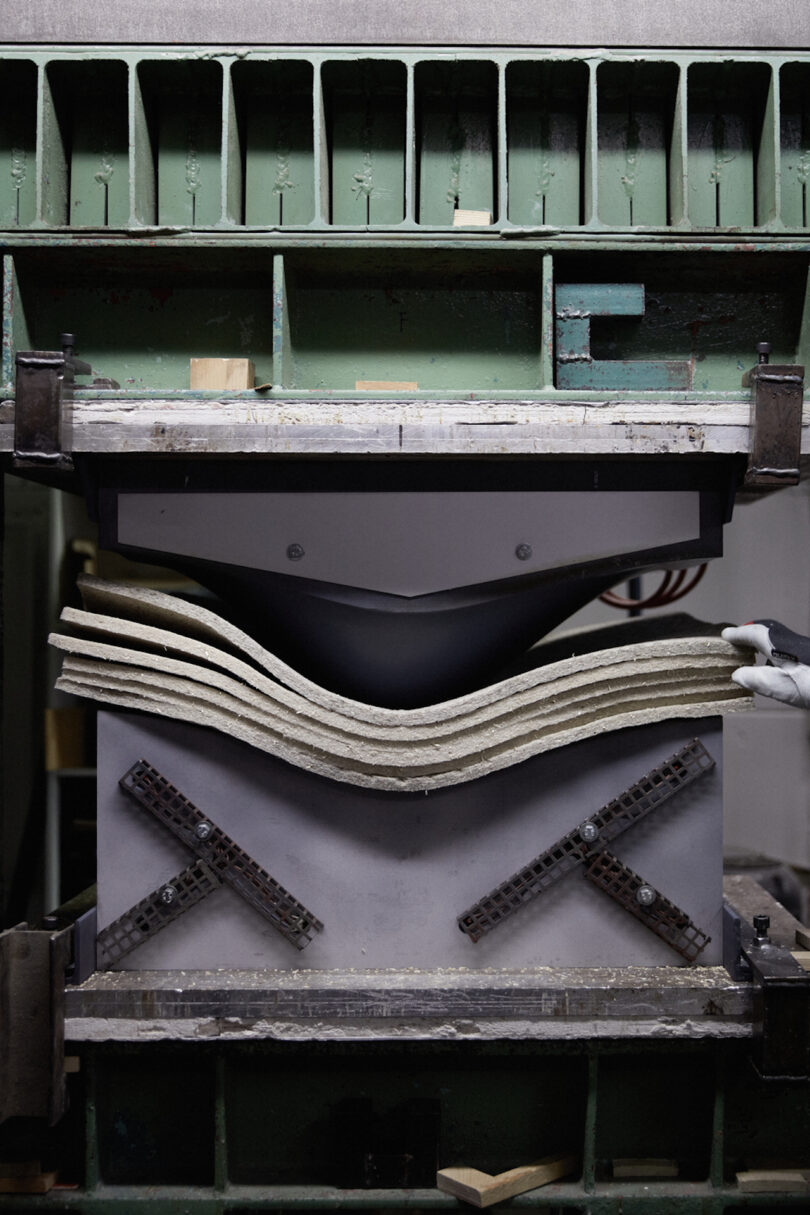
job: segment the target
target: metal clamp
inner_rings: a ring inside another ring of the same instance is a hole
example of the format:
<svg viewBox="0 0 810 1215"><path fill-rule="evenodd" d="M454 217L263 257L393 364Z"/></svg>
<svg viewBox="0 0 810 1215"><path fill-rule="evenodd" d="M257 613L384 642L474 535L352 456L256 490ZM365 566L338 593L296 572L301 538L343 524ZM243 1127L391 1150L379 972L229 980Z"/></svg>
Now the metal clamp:
<svg viewBox="0 0 810 1215"><path fill-rule="evenodd" d="M66 1107L66 1091L64 1073L64 1001L65 973L71 958L71 928L33 928L24 923L0 933L0 1123L9 1117L45 1118L51 1126L62 1116Z"/></svg>
<svg viewBox="0 0 810 1215"><path fill-rule="evenodd" d="M16 356L16 375L14 441L14 466L20 468L71 467L71 398L75 375L92 374L90 365L74 357L74 335L66 333L61 335L62 351L19 351Z"/></svg>
<svg viewBox="0 0 810 1215"><path fill-rule="evenodd" d="M769 935L770 920L767 915L753 916L753 924L740 921L740 946L742 955L750 968L754 989L754 1028L758 1041L755 1063L762 1077L773 1079L806 1079L810 1074L810 976L786 948L772 941Z"/></svg>
<svg viewBox="0 0 810 1215"><path fill-rule="evenodd" d="M767 490L797 484L800 478L800 470L804 367L800 365L773 365L769 363L770 344L762 341L757 347L759 363L743 376L743 385L751 388L750 430L748 461L743 487L753 490Z"/></svg>

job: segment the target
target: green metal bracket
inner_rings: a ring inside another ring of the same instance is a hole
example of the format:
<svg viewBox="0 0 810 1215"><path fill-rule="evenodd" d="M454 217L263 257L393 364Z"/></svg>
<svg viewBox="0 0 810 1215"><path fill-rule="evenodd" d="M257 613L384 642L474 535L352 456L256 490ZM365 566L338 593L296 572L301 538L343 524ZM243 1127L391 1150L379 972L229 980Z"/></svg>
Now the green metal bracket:
<svg viewBox="0 0 810 1215"><path fill-rule="evenodd" d="M689 362L673 360L600 360L592 358L590 349L591 321L593 317L643 316L645 308L644 284L607 284L564 284L556 287L556 349L557 387L563 389L623 389L632 390L661 389L686 390L691 385L691 369Z"/></svg>

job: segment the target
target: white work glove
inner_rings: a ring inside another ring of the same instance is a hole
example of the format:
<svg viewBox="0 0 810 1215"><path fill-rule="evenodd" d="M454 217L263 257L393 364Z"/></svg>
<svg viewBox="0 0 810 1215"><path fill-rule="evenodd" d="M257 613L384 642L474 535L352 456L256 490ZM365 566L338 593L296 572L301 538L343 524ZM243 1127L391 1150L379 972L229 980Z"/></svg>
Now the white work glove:
<svg viewBox="0 0 810 1215"><path fill-rule="evenodd" d="M779 622L766 619L726 628L722 632L722 638L736 646L753 648L768 659L767 665L741 667L732 674L732 678L739 686L797 707L810 708L810 638L794 633Z"/></svg>

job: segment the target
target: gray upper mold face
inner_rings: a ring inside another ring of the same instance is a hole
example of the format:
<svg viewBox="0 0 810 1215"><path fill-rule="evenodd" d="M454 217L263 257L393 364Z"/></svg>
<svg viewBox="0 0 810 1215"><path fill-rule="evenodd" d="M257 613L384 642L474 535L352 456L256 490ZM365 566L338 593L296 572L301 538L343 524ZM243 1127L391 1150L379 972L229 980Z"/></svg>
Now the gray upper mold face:
<svg viewBox="0 0 810 1215"><path fill-rule="evenodd" d="M242 0L228 5L219 0L176 0L172 5L155 5L152 0L133 0L122 6L99 5L91 0L76 0L66 6L56 0L33 0L28 5L15 7L4 18L3 40L10 43L162 43L194 45L326 45L581 46L775 48L797 47L807 42L808 18L804 0L773 0L766 6L754 6L747 0L726 0L722 3L686 0L675 6L667 0L649 0L642 5L621 0L575 0L574 4L525 0L448 0L442 5L416 0L404 7L398 0L312 0L268 6L264 0Z"/></svg>

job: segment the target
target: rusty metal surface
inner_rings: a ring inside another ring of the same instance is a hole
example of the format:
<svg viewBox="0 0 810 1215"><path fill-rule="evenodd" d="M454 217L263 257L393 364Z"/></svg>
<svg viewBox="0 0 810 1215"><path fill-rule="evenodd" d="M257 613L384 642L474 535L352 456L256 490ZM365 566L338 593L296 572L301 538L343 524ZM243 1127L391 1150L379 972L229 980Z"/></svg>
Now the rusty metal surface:
<svg viewBox="0 0 810 1215"><path fill-rule="evenodd" d="M119 781L120 787L164 825L196 856L212 870L214 877L229 885L252 907L267 919L288 940L301 950L311 941L313 933L322 930L323 924L241 849L232 839L185 797L165 777L143 760L139 760Z"/></svg>
<svg viewBox="0 0 810 1215"><path fill-rule="evenodd" d="M780 365L760 364L750 372L751 395L750 444L748 463L744 484L746 489L770 489L799 483L800 474L803 390L804 386L804 367L797 365Z"/></svg>
<svg viewBox="0 0 810 1215"><path fill-rule="evenodd" d="M597 866L592 875L588 872L604 846L714 766L714 760L699 740L695 739L594 814L459 917L459 928L475 942L583 862L588 875L602 888L612 894L608 877ZM667 904L683 923L679 932L673 932L674 921L661 921L661 933L655 925L654 908L640 915L623 897L618 900L690 961L694 961L700 949L695 950L696 939L690 933L688 946L681 939L689 924L688 918L671 904ZM703 945L709 942L704 936Z"/></svg>
<svg viewBox="0 0 810 1215"><path fill-rule="evenodd" d="M64 992L65 972L70 960L71 929L59 931L33 929L24 924L0 933L0 1122L12 1117L38 1117L54 1124L64 1112L66 1097L64 1074Z"/></svg>

